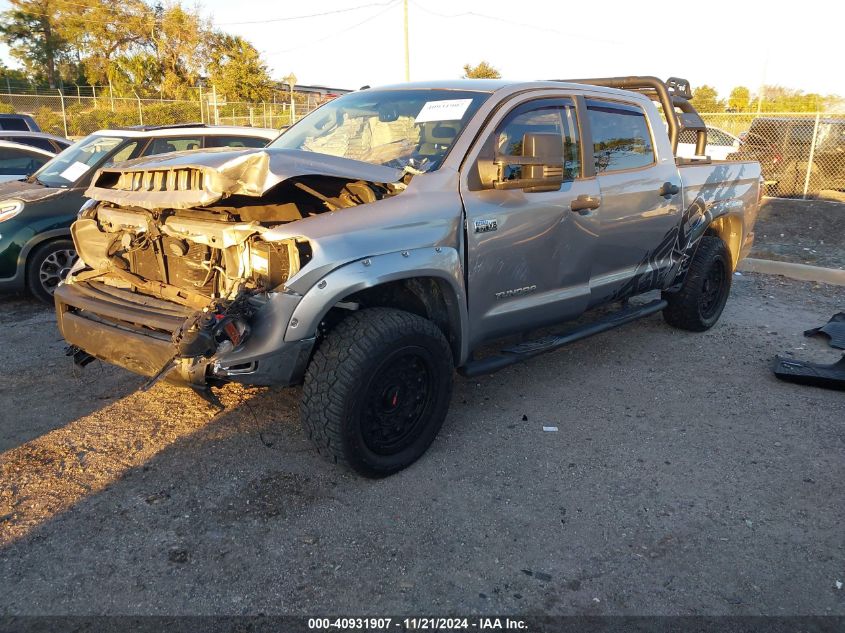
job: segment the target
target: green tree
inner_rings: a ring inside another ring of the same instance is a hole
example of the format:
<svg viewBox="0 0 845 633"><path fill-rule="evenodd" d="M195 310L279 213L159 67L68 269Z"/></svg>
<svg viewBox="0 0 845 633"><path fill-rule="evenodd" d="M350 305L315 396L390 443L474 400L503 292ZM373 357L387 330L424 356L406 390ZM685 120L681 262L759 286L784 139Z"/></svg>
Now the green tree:
<svg viewBox="0 0 845 633"><path fill-rule="evenodd" d="M718 99L718 94L715 88L708 85L704 84L694 89L692 103L699 112L707 113L724 111L725 107L724 102Z"/></svg>
<svg viewBox="0 0 845 633"><path fill-rule="evenodd" d="M207 71L210 82L220 94L233 101L261 101L271 98L272 86L268 70L259 53L254 46L239 36L227 34L219 31L211 34L209 39Z"/></svg>
<svg viewBox="0 0 845 633"><path fill-rule="evenodd" d="M486 61L482 61L474 67L470 64L465 64L463 67L464 73L463 78L501 78L500 72Z"/></svg>
<svg viewBox="0 0 845 633"><path fill-rule="evenodd" d="M749 111L751 104L751 94L749 88L742 86L737 86L732 89L728 99L728 107L731 112L745 112Z"/></svg>
<svg viewBox="0 0 845 633"><path fill-rule="evenodd" d="M72 10L63 17L62 28L64 35L80 53L80 65L88 81L100 84L109 83L117 78L116 58L139 52L149 46L154 27L154 13L142 0L76 0Z"/></svg>
<svg viewBox="0 0 845 633"><path fill-rule="evenodd" d="M186 9L178 3L155 8L157 16L153 48L161 70L160 91L164 96L174 98L185 98L197 83L206 60L205 55L207 51L205 44L210 28L201 18L196 11Z"/></svg>
<svg viewBox="0 0 845 633"><path fill-rule="evenodd" d="M36 78L44 77L51 88L55 88L58 83L57 65L68 54L70 47L62 35L59 25L65 10L54 0L10 0L10 8L0 15L0 37L9 46L11 55L23 63L29 75Z"/></svg>

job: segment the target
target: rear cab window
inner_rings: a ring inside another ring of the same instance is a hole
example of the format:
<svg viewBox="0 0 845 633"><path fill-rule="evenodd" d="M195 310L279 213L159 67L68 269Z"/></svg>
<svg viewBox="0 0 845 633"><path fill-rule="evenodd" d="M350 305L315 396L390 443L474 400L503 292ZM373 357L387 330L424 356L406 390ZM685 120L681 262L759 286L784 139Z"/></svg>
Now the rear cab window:
<svg viewBox="0 0 845 633"><path fill-rule="evenodd" d="M655 163L655 155L651 133L645 113L640 107L630 104L592 99L587 99L587 111L592 135L595 166L596 174L609 172L643 168Z"/></svg>

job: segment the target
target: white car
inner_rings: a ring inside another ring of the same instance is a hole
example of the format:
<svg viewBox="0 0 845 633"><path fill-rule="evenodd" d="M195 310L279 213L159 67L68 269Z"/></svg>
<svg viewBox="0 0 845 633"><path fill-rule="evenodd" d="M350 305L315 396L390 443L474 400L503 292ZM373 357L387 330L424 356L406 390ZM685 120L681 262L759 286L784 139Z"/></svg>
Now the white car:
<svg viewBox="0 0 845 633"><path fill-rule="evenodd" d="M39 169L55 156L55 152L50 152L43 149L15 142L0 140L0 182L4 182L21 179L27 177Z"/></svg>
<svg viewBox="0 0 845 633"><path fill-rule="evenodd" d="M707 142L705 154L714 160L726 160L729 155L738 151L742 142L739 138L723 130L707 126ZM677 156L688 158L693 158L695 155L695 132L691 130L684 130L680 133L677 151Z"/></svg>

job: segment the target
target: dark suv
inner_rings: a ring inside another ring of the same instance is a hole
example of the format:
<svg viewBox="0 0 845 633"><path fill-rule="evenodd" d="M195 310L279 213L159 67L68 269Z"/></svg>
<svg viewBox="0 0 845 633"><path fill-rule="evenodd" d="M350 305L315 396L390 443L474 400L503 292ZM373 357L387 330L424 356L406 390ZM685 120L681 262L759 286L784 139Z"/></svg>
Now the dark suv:
<svg viewBox="0 0 845 633"><path fill-rule="evenodd" d="M0 130L7 131L18 131L41 132L40 128L31 115L22 114L0 114Z"/></svg>
<svg viewBox="0 0 845 633"><path fill-rule="evenodd" d="M845 119L826 118L820 120L815 146L813 147L815 118L785 117L760 117L753 120L737 158L756 160L760 162L765 180L771 194L781 196L803 195L808 169L810 174L807 189L808 194L816 194L825 189L845 189Z"/></svg>

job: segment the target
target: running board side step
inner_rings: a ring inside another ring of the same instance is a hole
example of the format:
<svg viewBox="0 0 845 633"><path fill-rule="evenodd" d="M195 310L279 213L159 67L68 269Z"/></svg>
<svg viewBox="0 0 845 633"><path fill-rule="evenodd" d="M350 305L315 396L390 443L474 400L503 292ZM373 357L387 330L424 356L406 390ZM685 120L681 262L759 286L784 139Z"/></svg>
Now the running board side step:
<svg viewBox="0 0 845 633"><path fill-rule="evenodd" d="M593 322L567 332L547 336L531 341L526 341L502 350L500 354L468 362L457 370L462 376L471 377L492 373L510 365L518 363L577 341L629 323L663 310L667 305L666 300L655 300L644 305L627 307L615 312L608 314Z"/></svg>

